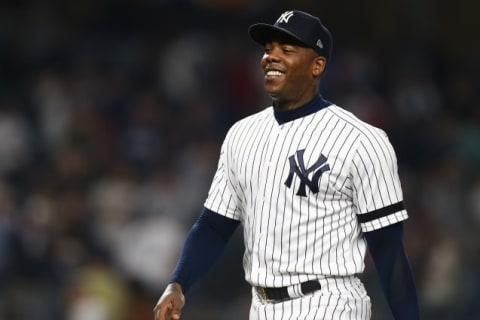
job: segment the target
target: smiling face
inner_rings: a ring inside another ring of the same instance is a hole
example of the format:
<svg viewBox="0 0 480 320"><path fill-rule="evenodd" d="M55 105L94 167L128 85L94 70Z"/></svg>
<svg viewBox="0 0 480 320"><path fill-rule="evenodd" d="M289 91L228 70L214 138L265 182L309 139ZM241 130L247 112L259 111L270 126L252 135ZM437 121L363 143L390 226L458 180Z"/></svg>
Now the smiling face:
<svg viewBox="0 0 480 320"><path fill-rule="evenodd" d="M272 98L275 102L277 107L284 110L293 109L298 107L308 102L314 97L318 90L319 79L324 70L326 62L325 58L320 56L312 49L304 46L294 39L288 36L279 33L265 44L265 52L261 60L261 65L264 72L264 86L266 91Z"/></svg>

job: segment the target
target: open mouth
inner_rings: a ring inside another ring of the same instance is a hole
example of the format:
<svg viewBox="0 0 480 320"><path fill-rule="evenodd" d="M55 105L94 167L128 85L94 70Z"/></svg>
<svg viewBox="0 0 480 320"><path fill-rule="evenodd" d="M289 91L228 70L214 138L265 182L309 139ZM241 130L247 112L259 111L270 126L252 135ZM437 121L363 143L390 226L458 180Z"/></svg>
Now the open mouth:
<svg viewBox="0 0 480 320"><path fill-rule="evenodd" d="M269 70L265 73L265 77L268 78L274 78L279 77L284 75L284 72L283 72L276 70Z"/></svg>

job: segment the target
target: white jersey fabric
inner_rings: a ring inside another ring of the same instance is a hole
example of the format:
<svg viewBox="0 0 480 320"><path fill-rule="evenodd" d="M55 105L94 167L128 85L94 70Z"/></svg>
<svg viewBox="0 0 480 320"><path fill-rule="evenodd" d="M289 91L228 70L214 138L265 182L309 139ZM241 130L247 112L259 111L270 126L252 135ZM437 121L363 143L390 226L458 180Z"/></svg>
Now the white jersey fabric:
<svg viewBox="0 0 480 320"><path fill-rule="evenodd" d="M273 287L288 286L315 279L351 276L363 272L366 244L362 233L378 229L406 219L408 215L402 204L403 198L397 168L396 155L384 131L365 123L351 113L333 104L318 111L282 124L276 121L273 107L269 107L234 124L227 134L222 147L218 166L204 207L217 213L242 222L244 229L245 252L243 261L246 279L252 286Z"/></svg>

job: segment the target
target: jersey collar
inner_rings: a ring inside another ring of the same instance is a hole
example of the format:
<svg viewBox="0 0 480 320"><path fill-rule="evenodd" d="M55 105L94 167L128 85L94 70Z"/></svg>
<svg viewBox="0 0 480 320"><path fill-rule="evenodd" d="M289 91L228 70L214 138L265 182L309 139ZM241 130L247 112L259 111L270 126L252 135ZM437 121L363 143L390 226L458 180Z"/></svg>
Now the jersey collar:
<svg viewBox="0 0 480 320"><path fill-rule="evenodd" d="M279 124L283 124L290 121L309 115L318 111L332 104L332 103L326 100L318 93L313 99L302 106L298 108L292 110L282 111L275 107L275 103L273 103L274 115L276 120Z"/></svg>

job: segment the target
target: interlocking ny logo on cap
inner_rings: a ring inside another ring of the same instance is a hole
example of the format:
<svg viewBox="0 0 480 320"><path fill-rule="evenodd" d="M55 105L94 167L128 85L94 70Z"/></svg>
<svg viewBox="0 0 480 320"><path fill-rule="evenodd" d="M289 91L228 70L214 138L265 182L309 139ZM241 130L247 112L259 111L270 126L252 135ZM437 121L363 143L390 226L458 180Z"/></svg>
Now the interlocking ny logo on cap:
<svg viewBox="0 0 480 320"><path fill-rule="evenodd" d="M289 19L294 15L294 12L292 11L286 11L280 16L276 22L277 23L288 23Z"/></svg>

